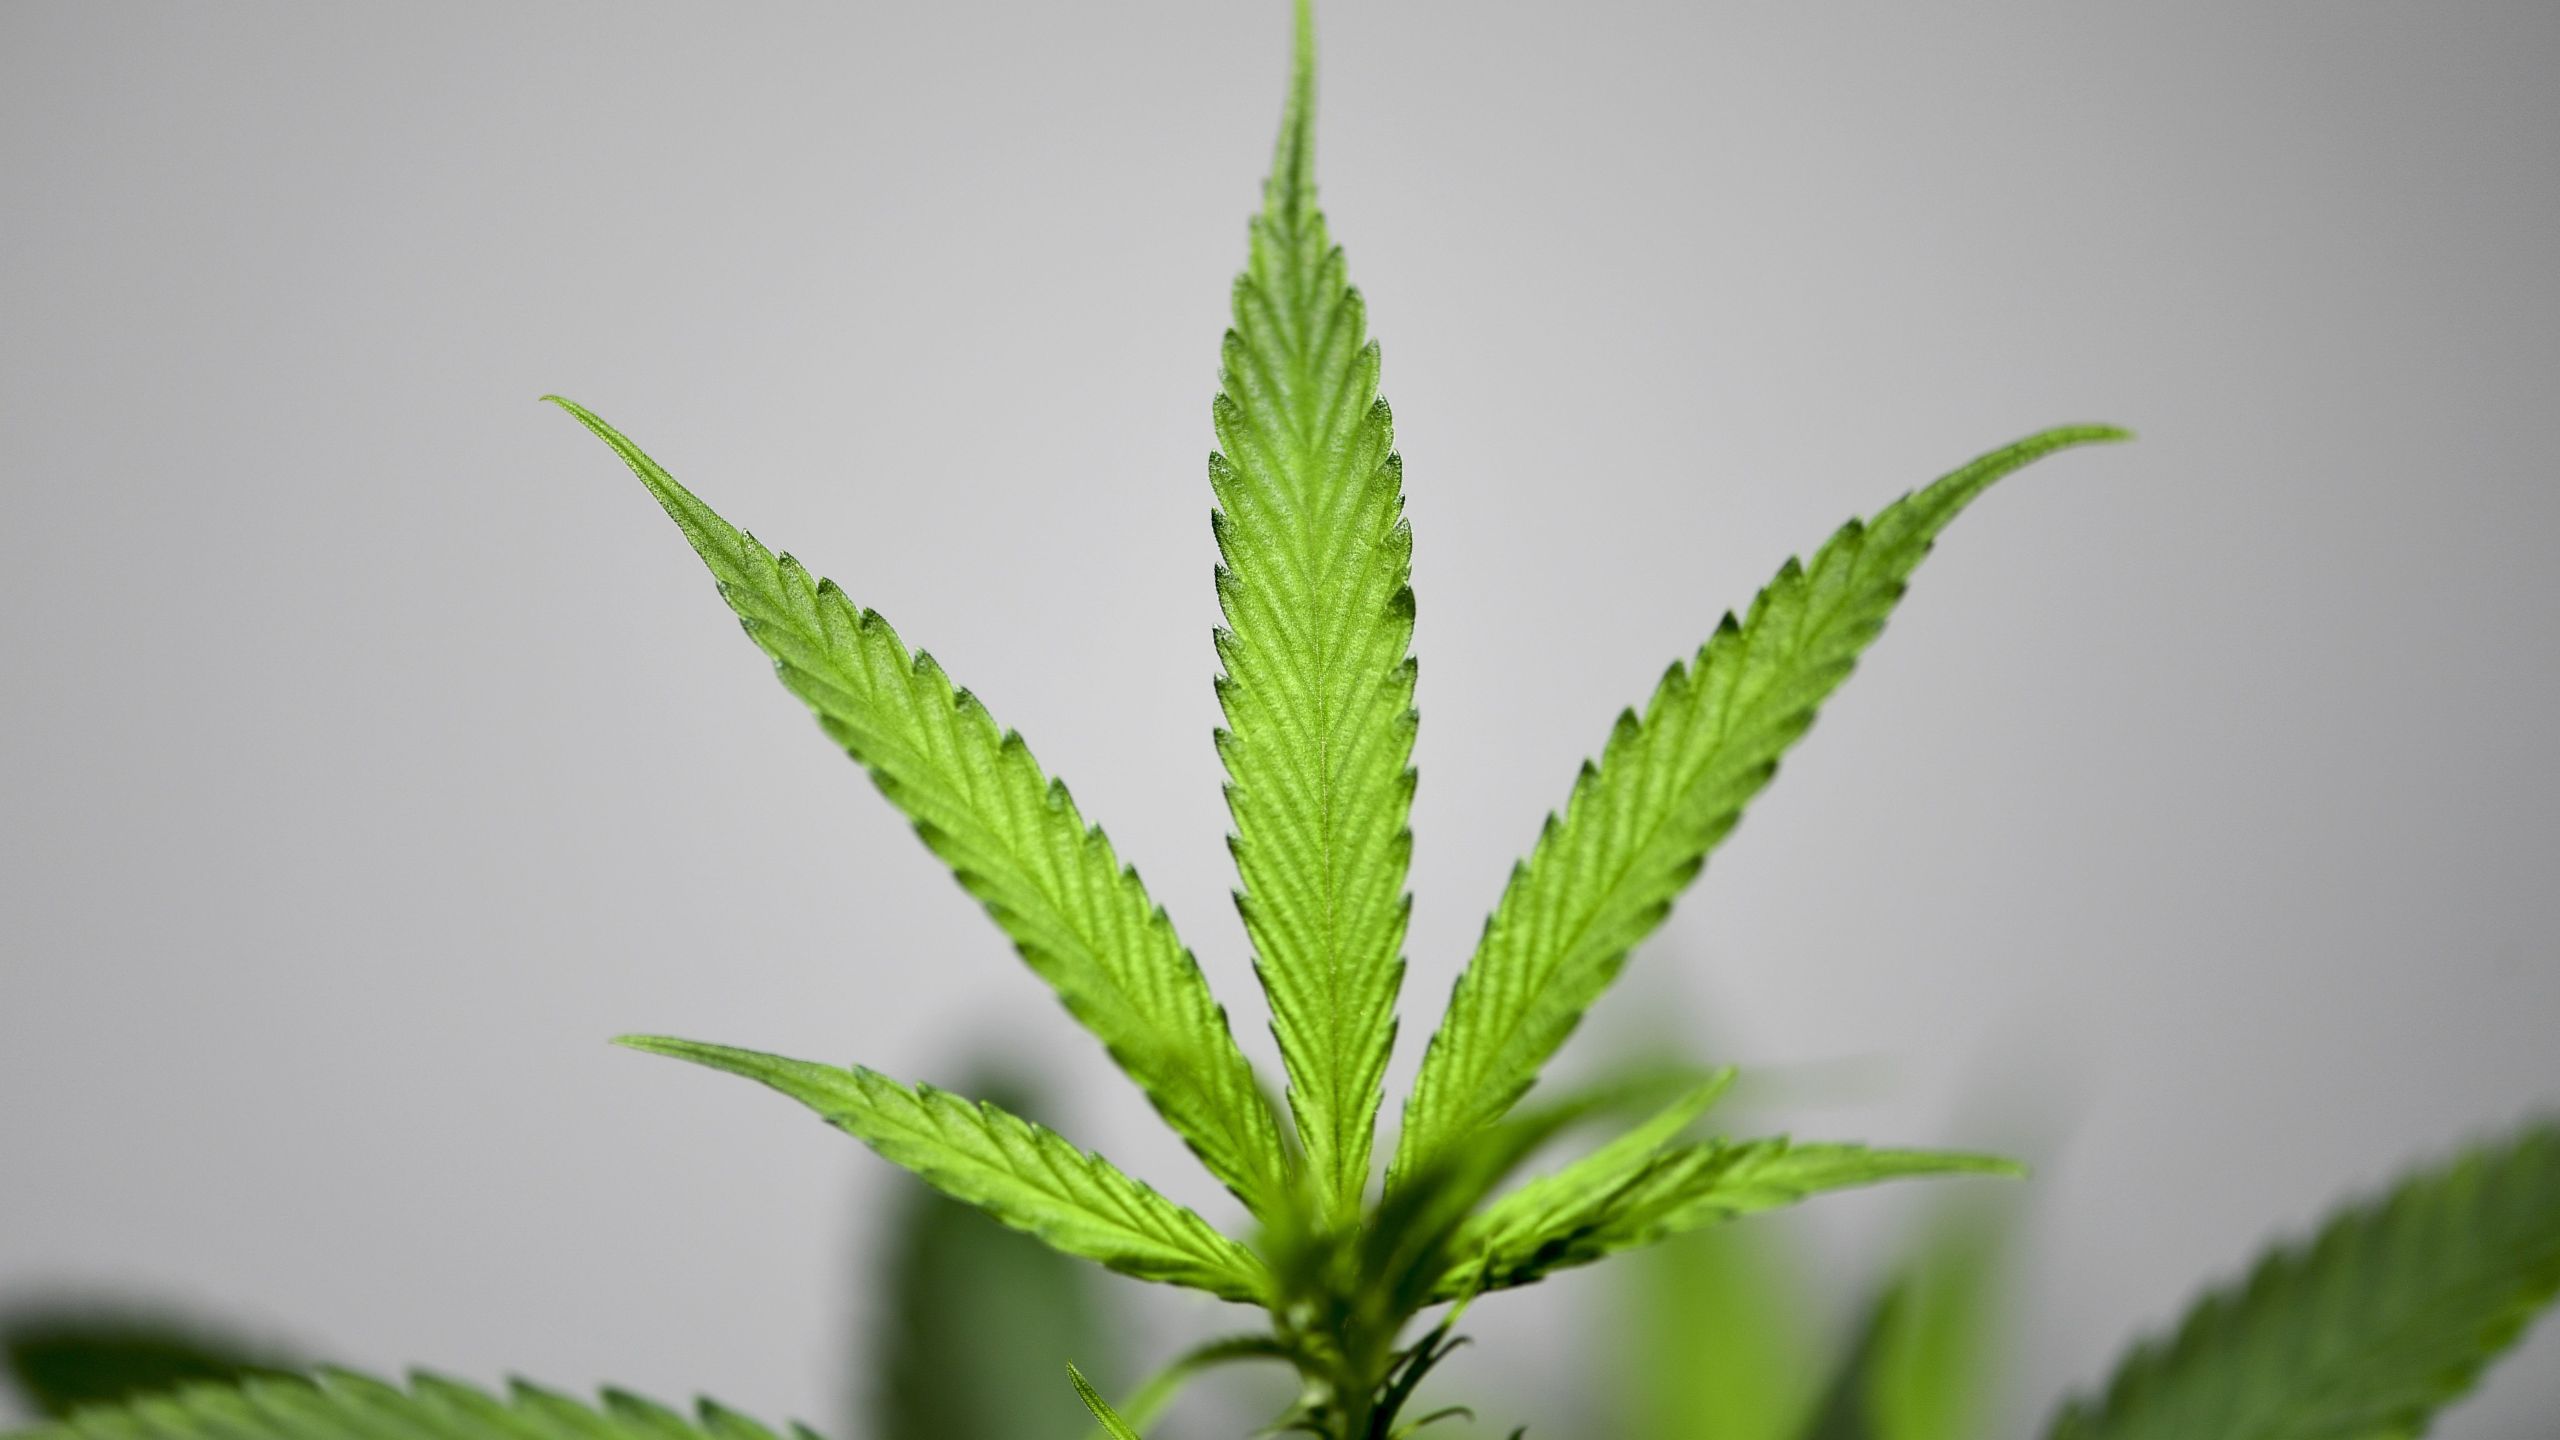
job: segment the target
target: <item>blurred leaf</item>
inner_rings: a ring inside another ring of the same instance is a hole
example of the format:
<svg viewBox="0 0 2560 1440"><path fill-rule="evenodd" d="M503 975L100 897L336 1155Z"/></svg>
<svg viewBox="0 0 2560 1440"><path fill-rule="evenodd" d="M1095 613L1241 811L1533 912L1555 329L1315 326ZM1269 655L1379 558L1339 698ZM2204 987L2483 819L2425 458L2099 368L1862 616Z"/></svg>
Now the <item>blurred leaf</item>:
<svg viewBox="0 0 2560 1440"><path fill-rule="evenodd" d="M2008 1266L2018 1207L2015 1193L1985 1192L1944 1203L1912 1253L1857 1327L1855 1344L1838 1369L1806 1440L1978 1440L1983 1434L2009 1315Z"/></svg>
<svg viewBox="0 0 2560 1440"><path fill-rule="evenodd" d="M108 1306L71 1301L16 1310L0 1318L0 1361L27 1407L46 1418L58 1419L81 1407L122 1402L198 1382L220 1382L290 1373L302 1365L274 1349L170 1309Z"/></svg>
<svg viewBox="0 0 2560 1440"><path fill-rule="evenodd" d="M1905 1291L1899 1286L1889 1289L1873 1303L1855 1333L1857 1337L1844 1360L1839 1364L1818 1412L1804 1432L1804 1440L1876 1440L1880 1432L1872 1413L1868 1382L1905 1299Z"/></svg>
<svg viewBox="0 0 2560 1440"><path fill-rule="evenodd" d="M2409 1440L2426 1432L2437 1410L2466 1392L2560 1290L2560 1123L2543 1123L2431 1169L2409 1173L2392 1191L2336 1213L2312 1239L2267 1253L2247 1277L2205 1295L2175 1331L2135 1348L2103 1391L2070 1403L2049 1432L2054 1440Z"/></svg>
<svg viewBox="0 0 2560 1440"><path fill-rule="evenodd" d="M1778 1226L1716 1228L1690 1235L1624 1262L1630 1280L1622 1338L1611 1349L1618 1373L1620 1432L1628 1440L1793 1440L1810 1400L1806 1379L1816 1368L1814 1340L1801 1298L1811 1290L1807 1268Z"/></svg>
<svg viewBox="0 0 2560 1440"><path fill-rule="evenodd" d="M1884 1311L1863 1388L1877 1440L1976 1440L1984 1434L2010 1318L2009 1274L2019 1208L2017 1192L1981 1190L1950 1202L1930 1228Z"/></svg>
<svg viewBox="0 0 2560 1440"><path fill-rule="evenodd" d="M874 1321L879 1352L860 1370L871 1378L872 1424L855 1428L880 1440L1080 1440L1089 1421L1057 1388L1058 1371L1070 1358L1087 1362L1108 1381L1125 1374L1100 1273L1028 1236L997 1224L971 1207L919 1187L906 1187L889 1236L887 1287L865 1287L886 1302ZM1024 1087L994 1079L971 1086L1018 1113L1032 1107Z"/></svg>

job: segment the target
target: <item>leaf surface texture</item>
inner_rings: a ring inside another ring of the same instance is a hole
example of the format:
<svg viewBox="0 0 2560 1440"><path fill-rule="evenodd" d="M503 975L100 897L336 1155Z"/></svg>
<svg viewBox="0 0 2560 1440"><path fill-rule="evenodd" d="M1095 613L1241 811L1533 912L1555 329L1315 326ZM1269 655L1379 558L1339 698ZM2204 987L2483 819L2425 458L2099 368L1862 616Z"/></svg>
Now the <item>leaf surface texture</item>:
<svg viewBox="0 0 2560 1440"><path fill-rule="evenodd" d="M1403 966L1416 715L1410 532L1404 521L1391 413L1379 394L1380 348L1365 335L1365 306L1315 204L1312 162L1313 76L1311 21L1302 7L1291 94L1222 351L1222 389L1212 409L1220 449L1210 460L1222 611L1219 750L1227 770L1240 908L1290 1080L1289 1100L1317 1190L1337 1220L1356 1215L1364 1194Z"/></svg>

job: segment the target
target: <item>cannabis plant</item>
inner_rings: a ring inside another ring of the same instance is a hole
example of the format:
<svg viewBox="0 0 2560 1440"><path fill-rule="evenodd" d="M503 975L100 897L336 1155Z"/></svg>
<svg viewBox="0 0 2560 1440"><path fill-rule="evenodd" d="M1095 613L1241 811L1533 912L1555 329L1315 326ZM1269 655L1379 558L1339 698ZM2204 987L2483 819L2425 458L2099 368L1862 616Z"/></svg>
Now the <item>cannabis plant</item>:
<svg viewBox="0 0 2560 1440"><path fill-rule="evenodd" d="M1288 1115L1279 1117L1173 923L1022 741L877 614L731 525L601 417L561 399L658 497L786 685L905 815L1258 1228L1240 1241L1088 1150L993 1106L871 1072L650 1034L621 1042L772 1085L952 1196L1102 1267L1262 1308L1271 1326L1251 1347L1293 1365L1304 1386L1284 1425L1336 1440L1384 1440L1408 1427L1415 1388L1452 1344L1453 1316L1476 1296L1818 1192L1908 1176L2010 1172L1996 1157L1817 1143L1683 1138L1732 1074L1699 1076L1581 1161L1495 1197L1511 1170L1570 1123L1627 1101L1604 1093L1520 1109L1541 1069L1691 880L1887 618L1935 535L1998 479L2065 446L2123 437L2103 424L2057 428L1980 458L1833 537L1662 679L1643 715L1627 712L1506 889L1424 1055L1382 1185L1371 1160L1403 962L1413 774L1413 534L1403 522L1402 472L1364 305L1315 206L1311 14L1300 4L1295 75L1225 344L1208 481L1218 503L1221 731L1241 912L1288 1082ZM1453 1315L1410 1335L1431 1306Z"/></svg>
<svg viewBox="0 0 2560 1440"><path fill-rule="evenodd" d="M1911 1177L2015 1174L2012 1163L1981 1154L1695 1134L1732 1072L1649 1074L1530 1100L1546 1065L1680 896L1879 633L1941 531L2001 479L2064 448L2127 438L2109 425L2063 425L1989 452L1835 533L1665 672L1641 709L1623 710L1505 885L1427 1044L1383 1166L1378 1133L1404 966L1417 684L1402 471L1365 307L1315 201L1313 19L1300 0L1289 95L1223 346L1208 476L1224 626L1215 635L1236 897L1286 1084L1278 1106L1170 919L1025 742L874 611L731 524L593 411L556 402L616 452L671 517L781 681L870 777L1248 1217L1233 1235L1107 1160L1003 1107L874 1073L689 1039L631 1035L620 1043L752 1079L802 1103L933 1187L1074 1258L1250 1308L1260 1321L1176 1360L1170 1378L1230 1359L1275 1361L1295 1374L1295 1396L1274 1428L1334 1440L1393 1440L1460 1413L1417 1400L1471 1304L1568 1269L1842 1188ZM2541 1132L2422 1180L2201 1310L2173 1342L2141 1352L2102 1399L2067 1411L2056 1440L2332 1440L2411 1434L2560 1284L2560 1142ZM73 1416L70 1431L94 1437L377 1436L768 1440L770 1431L714 1406L694 1422L623 1395L596 1410L529 1388L503 1400L433 1377L399 1388L333 1372L315 1382L255 1379ZM1134 1437L1170 1385L1150 1386L1122 1413L1072 1370L1073 1385L1111 1436ZM1515 1175L1561 1135L1602 1124L1618 1128L1568 1163L1516 1184Z"/></svg>
<svg viewBox="0 0 2560 1440"><path fill-rule="evenodd" d="M2010 1171L1990 1156L1844 1145L1686 1138L1731 1073L1673 1085L1641 1122L1567 1167L1497 1197L1494 1191L1544 1140L1635 1097L1601 1092L1520 1108L1541 1070L1721 840L1883 624L1936 535L1991 484L2044 455L2123 434L2102 425L2052 429L1985 456L1835 536L1666 675L1641 716L1629 711L1508 885L1424 1055L1382 1183L1372 1154L1402 975L1416 715L1411 544L1377 344L1314 197L1312 20L1300 7L1293 83L1225 346L1210 471L1224 626L1216 638L1238 901L1288 1083L1279 1116L1172 922L1027 747L875 612L728 523L621 433L573 401L558 402L617 451L673 518L784 682L877 783L1258 1227L1249 1244L1053 1132L986 1104L880 1075L687 1039L633 1035L621 1043L745 1076L793 1097L940 1189L1062 1249L1127 1274L1262 1308L1270 1326L1249 1348L1293 1365L1303 1385L1286 1425L1335 1440L1382 1440L1412 1424L1411 1401L1468 1301L1677 1233L1847 1186L1911 1176ZM1410 1334L1434 1305L1448 1317Z"/></svg>

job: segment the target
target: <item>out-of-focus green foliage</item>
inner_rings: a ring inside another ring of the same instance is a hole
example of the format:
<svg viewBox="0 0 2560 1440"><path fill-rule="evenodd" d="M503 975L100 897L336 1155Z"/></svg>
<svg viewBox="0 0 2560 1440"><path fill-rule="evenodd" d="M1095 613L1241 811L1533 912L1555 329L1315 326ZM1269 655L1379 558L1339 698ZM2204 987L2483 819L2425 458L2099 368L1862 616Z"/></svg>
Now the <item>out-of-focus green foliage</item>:
<svg viewBox="0 0 2560 1440"><path fill-rule="evenodd" d="M2560 1289L2560 1123L2477 1147L2438 1167L2409 1174L2388 1193L2339 1212L2309 1241L2268 1252L2244 1280L2206 1294L2173 1333L2134 1349L2101 1394L2073 1403L2056 1419L2052 1440L2405 1440L2425 1433L2439 1409L2469 1391L2487 1365L2508 1348Z"/></svg>
<svg viewBox="0 0 2560 1440"><path fill-rule="evenodd" d="M14 1309L0 1314L0 1362L25 1405L40 1415L58 1419L81 1407L122 1403L192 1384L291 1374L306 1365L275 1347L173 1309L72 1301Z"/></svg>
<svg viewBox="0 0 2560 1440"><path fill-rule="evenodd" d="M1718 1227L1679 1239L1624 1264L1619 1306L1606 1353L1615 1409L1615 1433L1629 1440L1797 1440L1822 1362L1808 1302L1808 1276L1784 1233L1773 1227Z"/></svg>
<svg viewBox="0 0 2560 1440"><path fill-rule="evenodd" d="M1860 1384L1873 1440L1976 1440L1987 1431L2015 1304L2011 1273L2020 1208L2015 1195L1980 1192L1944 1203L1901 1273L1879 1302L1872 1350Z"/></svg>
<svg viewBox="0 0 2560 1440"><path fill-rule="evenodd" d="M1793 1234L1766 1227L1720 1229L1676 1243L1628 1264L1613 1341L1622 1433L1629 1440L1981 1440L2008 1315L2008 1254L2016 1208L1995 1192L1946 1196L1838 1348L1823 1344L1809 1306L1823 1279Z"/></svg>
<svg viewBox="0 0 2560 1440"><path fill-rule="evenodd" d="M1071 1358L1113 1387L1127 1374L1120 1343L1122 1324L1110 1307L1105 1276L1030 1236L999 1225L972 1207L920 1187L902 1193L885 1235L865 1235L866 1246L878 1246L884 1283L858 1285L870 1310L874 1345L856 1374L868 1440L1078 1440L1088 1429L1087 1419L1059 1394L1062 1366ZM1023 1086L991 1076L969 1086L1015 1113L1037 1115L1037 1100Z"/></svg>

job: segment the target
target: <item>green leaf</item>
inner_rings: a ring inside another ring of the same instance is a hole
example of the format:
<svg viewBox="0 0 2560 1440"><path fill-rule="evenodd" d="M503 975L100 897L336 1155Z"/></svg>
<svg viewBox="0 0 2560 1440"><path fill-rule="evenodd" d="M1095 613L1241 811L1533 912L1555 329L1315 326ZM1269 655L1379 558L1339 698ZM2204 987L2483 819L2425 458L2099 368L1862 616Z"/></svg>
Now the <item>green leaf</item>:
<svg viewBox="0 0 2560 1440"><path fill-rule="evenodd" d="M1642 715L1623 711L1596 766L1586 762L1562 817L1550 816L1531 856L1515 870L1429 1046L1409 1101L1391 1183L1444 1146L1506 1113L1620 970L1631 948L1657 926L1724 836L1881 629L1937 534L1992 483L2041 457L2074 445L2128 438L2126 432L2101 425L2052 429L1975 460L1861 524L1852 520L1803 565L1790 559L1740 622L1730 615L1688 664L1671 666Z"/></svg>
<svg viewBox="0 0 2560 1440"><path fill-rule="evenodd" d="M1822 1413L1803 1440L1974 1440L1988 1432L1994 1366L2005 1332L2009 1243L2016 1215L2005 1191L1976 1190L1944 1209L1893 1280L1874 1300L1857 1332L1857 1342L1833 1378Z"/></svg>
<svg viewBox="0 0 2560 1440"><path fill-rule="evenodd" d="M232 1385L207 1384L118 1406L83 1410L65 1420L22 1433L13 1440L777 1440L774 1431L705 1400L695 1420L625 1393L607 1391L599 1407L518 1382L503 1399L473 1387L423 1374L412 1375L407 1390L351 1372L327 1369L310 1378L263 1378ZM794 1426L795 1440L818 1440L810 1431Z"/></svg>
<svg viewBox="0 0 2560 1440"><path fill-rule="evenodd" d="M1110 1440L1142 1440L1137 1431L1121 1418L1076 1368L1071 1362L1068 1369L1071 1380L1078 1394Z"/></svg>
<svg viewBox="0 0 2560 1440"><path fill-rule="evenodd" d="M1000 729L973 695L956 689L928 655L909 652L885 620L724 521L611 426L573 402L551 397L618 453L665 508L713 574L751 639L771 657L784 684L810 706L828 735L868 768L883 794L912 818L921 837L1008 934L1029 966L1048 982L1217 1177L1258 1213L1270 1213L1281 1200L1283 1156L1274 1119L1193 957L1099 830L1087 827L1062 784L1046 778L1019 735Z"/></svg>
<svg viewBox="0 0 2560 1440"><path fill-rule="evenodd" d="M1356 1216L1363 1200L1403 966L1416 714L1410 531L1404 522L1391 415L1378 390L1380 348L1365 337L1365 306L1315 204L1312 157L1314 83L1312 17L1301 2L1291 91L1222 351L1222 390L1212 409L1220 450L1209 459L1224 627L1216 634L1224 728L1219 735L1240 885L1237 896L1290 1080L1289 1099L1314 1181L1335 1220Z"/></svg>
<svg viewBox="0 0 2560 1440"><path fill-rule="evenodd" d="M1820 1409L1806 1428L1802 1440L1881 1440L1882 1431L1871 1408L1870 1383L1888 1334L1905 1303L1906 1293L1899 1287L1891 1287L1869 1308L1856 1331L1849 1353L1835 1371Z"/></svg>
<svg viewBox="0 0 2560 1440"><path fill-rule="evenodd" d="M799 1101L934 1187L1062 1250L1140 1279L1189 1286L1232 1300L1259 1304L1270 1291L1261 1261L1195 1214L1049 1130L997 1109L924 1085L910 1087L863 1068L849 1070L752 1051L664 1037L632 1036L616 1042L635 1049L690 1061L757 1081Z"/></svg>
<svg viewBox="0 0 2560 1440"><path fill-rule="evenodd" d="M1613 1432L1627 1440L1797 1440L1809 1398L1806 1378L1816 1355L1804 1302L1814 1282L1796 1256L1777 1241L1775 1226L1714 1227L1676 1239L1631 1259L1624 1268L1624 1317L1609 1355L1617 1380L1611 1392L1623 1413Z"/></svg>
<svg viewBox="0 0 2560 1440"><path fill-rule="evenodd" d="M1879 1305L1876 1343L1859 1382L1869 1423L1876 1440L1973 1440L1989 1431L1997 1361L2007 1339L2010 1304L2008 1285L2017 1215L2010 1190L1977 1188L1938 1218Z"/></svg>
<svg viewBox="0 0 2560 1440"><path fill-rule="evenodd" d="M2426 1432L2435 1411L2465 1393L2560 1289L2560 1124L2546 1123L2405 1179L2386 1196L2337 1213L2310 1242L2269 1253L2244 1281L2204 1296L2172 1335L2140 1346L2124 1361L2103 1394L2067 1406L2050 1431L2055 1440L2409 1440Z"/></svg>
<svg viewBox="0 0 2560 1440"><path fill-rule="evenodd" d="M1077 1440L1086 1433L1086 1423L1053 1389L1056 1368L1068 1355L1103 1356L1106 1377L1126 1373L1112 1340L1118 1329L1100 1288L1109 1282L1094 1268L930 1189L914 1186L904 1194L881 1249L889 1263L873 1333L877 1351L853 1368L866 1389L872 1420L859 1431L886 1440ZM1036 1119L1028 1093L992 1078L969 1087L1003 1110Z"/></svg>
<svg viewBox="0 0 2560 1440"><path fill-rule="evenodd" d="M1882 1150L1837 1143L1796 1144L1783 1137L1748 1141L1704 1140L1662 1150L1638 1169L1598 1168L1569 1183L1570 1170L1502 1197L1471 1221L1435 1294L1446 1297L1531 1283L1547 1274L1725 1220L1793 1204L1813 1194L1906 1178L1971 1174L2017 1175L2020 1167L1997 1157L1932 1151Z"/></svg>
<svg viewBox="0 0 2560 1440"><path fill-rule="evenodd" d="M64 1303L16 1310L0 1317L0 1361L29 1407L43 1416L58 1418L80 1407L120 1403L191 1384L290 1374L305 1367L265 1345L223 1331L200 1320L163 1311Z"/></svg>

